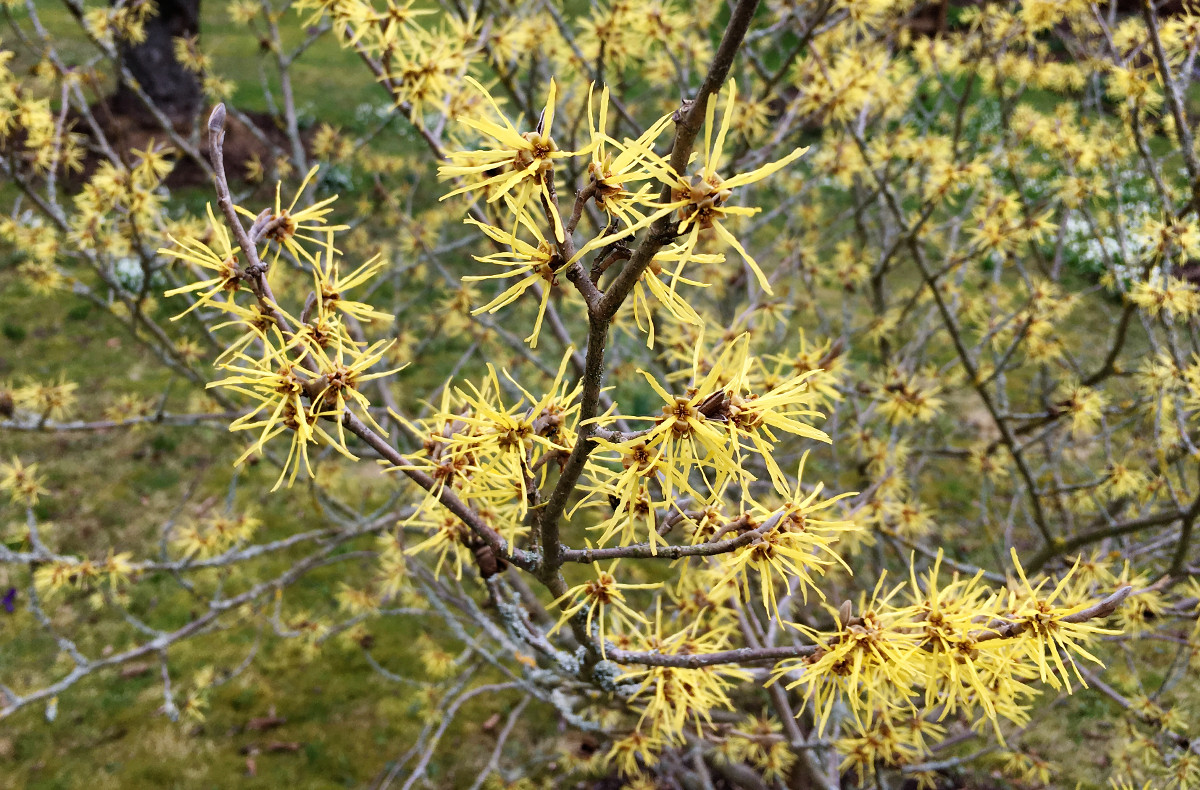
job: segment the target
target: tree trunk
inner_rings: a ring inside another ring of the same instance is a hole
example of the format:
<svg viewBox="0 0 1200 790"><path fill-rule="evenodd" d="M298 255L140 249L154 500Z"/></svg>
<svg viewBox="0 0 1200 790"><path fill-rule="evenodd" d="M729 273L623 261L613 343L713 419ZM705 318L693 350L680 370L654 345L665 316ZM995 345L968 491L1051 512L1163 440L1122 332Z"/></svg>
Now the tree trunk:
<svg viewBox="0 0 1200 790"><path fill-rule="evenodd" d="M200 0L157 0L157 12L145 22L146 39L138 45L120 41L120 56L122 64L145 95L176 125L189 125L200 111L202 98L201 86L197 76L183 68L175 56L174 39L178 37L194 37L199 34ZM149 118L149 112L130 85L122 79L110 105L115 113L136 118Z"/></svg>

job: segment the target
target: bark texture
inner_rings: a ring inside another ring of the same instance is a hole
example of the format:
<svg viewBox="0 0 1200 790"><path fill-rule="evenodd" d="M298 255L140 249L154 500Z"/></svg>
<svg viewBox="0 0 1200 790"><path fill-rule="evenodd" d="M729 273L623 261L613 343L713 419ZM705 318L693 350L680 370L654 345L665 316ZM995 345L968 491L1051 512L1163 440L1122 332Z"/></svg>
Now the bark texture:
<svg viewBox="0 0 1200 790"><path fill-rule="evenodd" d="M156 0L157 12L145 22L146 39L139 44L121 43L120 52L122 64L139 87L167 117L177 124L189 124L199 114L202 99L201 86L196 75L186 70L174 55L174 39L180 37L196 37L200 29L200 0ZM122 80L112 100L112 108L116 113L135 118L149 115L142 100L126 81Z"/></svg>

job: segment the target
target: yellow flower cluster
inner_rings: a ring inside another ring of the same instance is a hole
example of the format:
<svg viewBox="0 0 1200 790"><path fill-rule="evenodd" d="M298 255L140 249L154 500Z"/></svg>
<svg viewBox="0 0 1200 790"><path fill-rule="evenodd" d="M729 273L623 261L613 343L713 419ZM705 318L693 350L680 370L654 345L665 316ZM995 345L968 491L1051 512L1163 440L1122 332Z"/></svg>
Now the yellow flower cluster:
<svg viewBox="0 0 1200 790"><path fill-rule="evenodd" d="M258 436L236 463L263 452L267 442L282 434L290 436L290 446L276 487L293 483L302 467L310 476L309 446L324 443L353 460L345 432L345 420L353 414L384 436L386 432L369 412L370 402L362 390L365 383L397 372L374 370L393 342L386 339L372 343L356 338L348 325L392 318L365 303L348 298L345 292L362 286L379 272L384 263L373 258L347 274L342 273L342 257L334 245L335 232L346 228L325 222L335 196L297 210L297 204L316 171L309 171L293 201L284 208L277 188L274 207L265 211L259 226L263 248L248 258L208 207L209 227L205 235L170 239L175 245L159 251L207 277L168 291L166 295L200 294L176 319L204 308L229 317L221 327L239 326L243 334L230 343L215 365L230 375L207 386L226 388L249 399L255 406L232 423L230 431L254 431ZM285 255L292 261L310 264L314 284L299 319L275 302L270 280ZM250 291L255 299L248 306L237 303L237 293ZM330 420L337 428L331 434L320 422ZM238 206L236 211L254 218L260 216Z"/></svg>
<svg viewBox="0 0 1200 790"><path fill-rule="evenodd" d="M212 557L251 540L261 525L261 521L255 517L244 513L236 516L228 515L212 515L177 530L173 536L173 542L185 558L197 557L202 559Z"/></svg>
<svg viewBox="0 0 1200 790"><path fill-rule="evenodd" d="M627 437L617 432L598 439L599 451L588 460L589 495L576 506L613 507L613 516L595 526L602 546L615 538L621 543L636 542L644 536L653 551L663 540L660 533L663 518L708 505L720 506L737 490L748 509L755 503L749 491L755 478L751 463L755 458L765 466L776 493L793 501L784 516L813 512L830 505L800 494L788 481L775 456L774 447L786 435L828 442L827 436L804 421L817 415L807 381L819 373L811 371L785 378L767 390L748 353L748 337L743 335L714 353L706 373L693 363L693 380L684 395L674 395L643 370L642 377L661 401L661 415L651 418L631 415L626 419L651 422L650 426ZM601 425L614 426L617 416L610 415L601 419ZM761 512L771 513L773 508L759 506ZM700 345L696 346L697 362L701 357Z"/></svg>
<svg viewBox="0 0 1200 790"><path fill-rule="evenodd" d="M563 359L552 383L541 397L536 397L505 372L505 381L522 394L512 405L505 403L504 390L495 368L490 366L481 386L445 388L438 410L429 418L412 422L395 414L421 442L421 448L408 456L414 467L428 474L436 482L416 512L405 523L424 527L433 534L408 552L436 551L439 555L438 571L448 556L453 558L456 575L461 575L462 561L470 556L470 532L459 519L435 501L438 493L445 489L472 506L489 525L510 541L526 531L524 520L531 508L539 507L538 494L556 465L566 458L577 426L579 388L566 381L570 352Z"/></svg>
<svg viewBox="0 0 1200 790"><path fill-rule="evenodd" d="M57 383L33 380L19 387L12 383L0 384L0 400L6 404L4 410L8 416L27 410L42 420L62 420L72 414L76 407L78 385L61 377Z"/></svg>
<svg viewBox="0 0 1200 790"><path fill-rule="evenodd" d="M18 458L14 456L9 463L0 462L0 491L8 492L13 502L29 507L37 505L40 495L48 493L43 485L43 481L36 463L26 465Z"/></svg>
<svg viewBox="0 0 1200 790"><path fill-rule="evenodd" d="M1028 701L1038 692L1029 684L1035 680L1072 691L1071 675L1087 686L1076 662L1080 658L1100 663L1085 647L1099 635L1119 633L1090 623L1070 621L1069 617L1085 608L1091 586L1075 577L1075 567L1047 592L1048 580L1031 585L1013 551L1019 581L1003 591L990 591L982 582L982 573L966 578L955 575L948 585L939 580L941 556L921 582L913 571L909 584L887 589L882 577L869 598L863 593L856 610L848 602L835 612L835 629L821 630L802 624L791 624L818 646L811 656L783 661L774 670L774 681L787 680L788 689L802 687L820 729L825 728L837 703L847 705L860 732L870 732L873 737L844 750L852 762L896 764L896 744L919 745L925 732L906 727L903 722L920 716L920 710L939 710L939 720L957 712L975 722L990 722L1002 739L1001 720L1024 726L1029 720Z"/></svg>
<svg viewBox="0 0 1200 790"><path fill-rule="evenodd" d="M33 575L33 583L39 594L46 597L51 597L67 589L86 590L101 582L108 584L111 589L116 590L125 585L132 579L136 571L131 562L132 556L130 552L115 553L111 548L103 561L95 561L88 559L64 558L56 559L39 566Z"/></svg>
<svg viewBox="0 0 1200 790"><path fill-rule="evenodd" d="M395 102L416 124L421 125L427 109L440 107L454 95L478 48L481 33L479 22L472 16L462 20L449 15L440 15L442 23L439 27L429 26L423 18L436 12L430 9L414 8L414 0L387 0L382 9L368 0L302 0L293 6L299 13L309 13L306 24L317 24L323 15L328 15L343 46L354 47L371 57L377 57L387 65L378 76L390 92Z"/></svg>
<svg viewBox="0 0 1200 790"><path fill-rule="evenodd" d="M664 216L675 215L680 240L659 252L639 283L633 309L639 326L645 316L652 345L654 328L646 304L648 292L680 321L699 325L701 319L675 291L678 284L704 285L681 276L687 263L720 263L724 258L696 252L701 234L709 232L739 252L768 296L773 290L764 272L724 223L731 217L755 215L761 208L731 205L735 192L777 173L806 151L799 147L783 158L744 173L723 177L720 172L723 153L738 103L734 84L730 82L720 123L716 121L717 96L706 104L703 157L696 173L679 173L652 149L671 121L671 115L661 117L636 139L618 140L608 134L609 94L607 87L600 92L598 112L593 116L591 99L587 104L591 140L582 150L573 152L560 150L552 135L557 90L551 79L548 100L534 129L522 132L508 119L483 85L469 78L467 82L485 98L498 122L482 117L459 116L460 123L483 136L489 147L449 154L450 163L439 168L440 176L464 182L444 197L481 191L489 204L504 203L514 229L510 232L470 219L495 242L509 249L478 260L508 267L499 274L471 277L467 281L520 275L524 278L476 312L492 312L509 304L534 285L541 289L538 317L528 343L535 346L551 290L558 284L557 274L592 251L609 246L643 230ZM588 192L612 221L609 231L599 234L570 254L558 201L555 162L588 155ZM666 285L661 281L663 263L675 265ZM544 234L535 216L544 216L550 230ZM661 184L661 191L651 190L650 182Z"/></svg>

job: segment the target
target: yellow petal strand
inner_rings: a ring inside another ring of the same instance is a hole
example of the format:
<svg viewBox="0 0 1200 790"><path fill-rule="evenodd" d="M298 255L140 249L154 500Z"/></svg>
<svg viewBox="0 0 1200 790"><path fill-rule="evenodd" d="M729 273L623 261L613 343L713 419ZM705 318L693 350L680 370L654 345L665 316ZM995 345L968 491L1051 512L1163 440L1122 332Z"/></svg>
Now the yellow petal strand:
<svg viewBox="0 0 1200 790"><path fill-rule="evenodd" d="M713 226L719 236L725 240L736 249L753 271L761 287L767 295L773 295L773 290L765 275L757 263L747 252L735 236L726 229L719 223L714 223Z"/></svg>
<svg viewBox="0 0 1200 790"><path fill-rule="evenodd" d="M796 149L783 158L775 162L764 165L750 172L736 175L724 181L722 185L726 188L734 188L756 182L770 176L806 153L810 148L804 147Z"/></svg>

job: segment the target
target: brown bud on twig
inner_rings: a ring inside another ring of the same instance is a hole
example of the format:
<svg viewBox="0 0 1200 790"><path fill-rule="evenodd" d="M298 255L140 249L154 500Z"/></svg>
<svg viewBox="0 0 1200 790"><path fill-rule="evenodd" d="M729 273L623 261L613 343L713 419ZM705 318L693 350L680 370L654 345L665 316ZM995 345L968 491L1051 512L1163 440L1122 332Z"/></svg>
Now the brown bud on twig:
<svg viewBox="0 0 1200 790"><path fill-rule="evenodd" d="M505 571L508 566L507 562L496 554L492 547L482 540L472 540L464 543L473 552L481 577L487 579Z"/></svg>
<svg viewBox="0 0 1200 790"><path fill-rule="evenodd" d="M672 114L672 121L675 123L679 123L688 113L694 104L694 100L683 98L685 99L681 99L680 107Z"/></svg>
<svg viewBox="0 0 1200 790"><path fill-rule="evenodd" d="M845 350L845 344L843 339L838 337L831 345L827 352L818 360L817 364L818 368L827 369L832 362L843 354Z"/></svg>
<svg viewBox="0 0 1200 790"><path fill-rule="evenodd" d="M208 127L211 134L215 135L222 132L226 116L226 109L224 103L218 103L214 108L209 118Z"/></svg>
<svg viewBox="0 0 1200 790"><path fill-rule="evenodd" d="M706 398L698 405L697 410L707 418L715 421L724 422L728 420L729 394L723 389L713 393Z"/></svg>
<svg viewBox="0 0 1200 790"><path fill-rule="evenodd" d="M1090 607L1074 614L1063 617L1063 622L1078 623L1085 622L1094 618L1102 618L1111 615L1133 591L1132 587L1127 585L1119 589L1109 596Z"/></svg>

